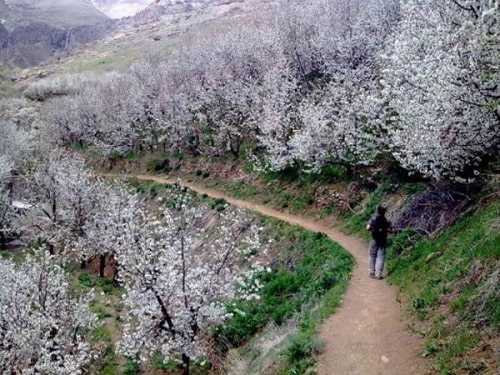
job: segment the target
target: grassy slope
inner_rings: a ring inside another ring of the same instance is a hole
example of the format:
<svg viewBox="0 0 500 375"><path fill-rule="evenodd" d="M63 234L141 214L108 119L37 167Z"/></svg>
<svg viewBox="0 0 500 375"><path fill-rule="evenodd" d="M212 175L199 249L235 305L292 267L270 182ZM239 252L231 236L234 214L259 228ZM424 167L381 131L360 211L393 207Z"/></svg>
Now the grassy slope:
<svg viewBox="0 0 500 375"><path fill-rule="evenodd" d="M297 318L298 329L286 339L280 354L284 354L279 364L275 364L275 373L290 374L303 373L314 364L319 344L315 337L315 330L324 318L331 314L340 303L343 294L348 284L349 274L353 264L352 257L345 251L323 234L315 233L270 218L261 218L262 223L271 229L268 234L282 250L282 257L272 265L274 271L263 278L264 286L261 300L257 303L242 302L233 307L242 313L238 314L225 326L220 329L218 334L222 342L228 343L233 347L239 347L271 322L278 326L285 324L290 319ZM246 346L247 355L259 357L260 352L256 353Z"/></svg>
<svg viewBox="0 0 500 375"><path fill-rule="evenodd" d="M423 354L433 358L435 372L442 374L452 374L495 373L500 367L494 356L493 348L498 347L499 339L498 325L500 318L500 291L498 285L500 252L499 219L500 201L493 200L474 211L433 239L419 237L406 230L393 237L388 262L389 282L399 287L407 309L414 317L414 329L425 338L425 346L422 350ZM176 174L243 199L253 200L307 216L328 218L333 213L341 212L339 224L345 231L367 237L368 233L363 229L367 219L379 203L391 204L397 196L403 204L411 195L427 187L424 183L398 181L393 177L387 176L384 183L377 186L364 195L351 197L355 211L343 210L334 199L324 204L317 201L325 197L317 194L323 187L338 188L340 196L350 182L342 170L331 170L321 175L271 174L257 175L241 162L236 162L237 167L248 172L236 174L234 178L222 177L213 172L214 164L235 163L227 159L212 159L194 162L185 156L177 167L171 157L169 174ZM124 168L129 168L139 161L141 170L156 171L166 155L148 155L145 159L141 157ZM138 155L129 155L130 160Z"/></svg>
<svg viewBox="0 0 500 375"><path fill-rule="evenodd" d="M389 281L400 287L402 291L408 299L408 307L420 321L417 329L425 338L424 354L434 357L435 368L441 374L451 374L455 373L468 374L484 372L489 373L499 369L499 364L494 357L493 348L498 342L498 331L500 320L499 276L500 268L500 236L499 227L500 201L495 201L476 212L466 217L433 239L420 239L399 256L392 255L389 264Z"/></svg>

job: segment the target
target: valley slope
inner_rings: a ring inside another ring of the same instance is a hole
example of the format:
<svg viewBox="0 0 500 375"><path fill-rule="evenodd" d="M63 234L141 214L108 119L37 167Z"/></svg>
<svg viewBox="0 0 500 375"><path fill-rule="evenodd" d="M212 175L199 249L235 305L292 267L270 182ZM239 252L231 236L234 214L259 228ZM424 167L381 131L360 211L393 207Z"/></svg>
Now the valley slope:
<svg viewBox="0 0 500 375"><path fill-rule="evenodd" d="M84 43L98 38L111 28L114 22L98 10L90 0L41 0L36 2L24 0L0 0L0 67L4 69L15 66L24 67L33 66L47 59L59 50L66 49L78 43Z"/></svg>

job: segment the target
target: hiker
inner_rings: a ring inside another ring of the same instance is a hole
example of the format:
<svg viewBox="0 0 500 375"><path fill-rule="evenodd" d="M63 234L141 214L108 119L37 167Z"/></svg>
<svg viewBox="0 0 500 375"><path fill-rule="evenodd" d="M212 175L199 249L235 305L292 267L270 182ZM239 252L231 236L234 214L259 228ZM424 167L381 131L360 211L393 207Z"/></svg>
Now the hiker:
<svg viewBox="0 0 500 375"><path fill-rule="evenodd" d="M369 254L369 276L381 280L383 279L382 273L384 268L385 254L387 246L387 239L388 233L393 233L394 229L390 221L387 220L385 216L386 211L385 207L381 206L377 208L377 215L371 219L366 228L372 232L372 239L370 243Z"/></svg>

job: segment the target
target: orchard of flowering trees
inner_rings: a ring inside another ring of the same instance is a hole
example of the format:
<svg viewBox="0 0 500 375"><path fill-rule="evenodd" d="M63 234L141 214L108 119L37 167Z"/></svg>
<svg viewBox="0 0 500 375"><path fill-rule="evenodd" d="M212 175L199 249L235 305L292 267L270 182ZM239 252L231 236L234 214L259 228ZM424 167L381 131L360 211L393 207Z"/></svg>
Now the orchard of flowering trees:
<svg viewBox="0 0 500 375"><path fill-rule="evenodd" d="M127 72L106 74L99 80L88 80L86 85L77 90L71 85L69 92L78 94L50 101L45 107L45 125L62 143L84 142L108 155L131 150L186 150L196 155L219 155L229 152L238 158L243 141L250 139L256 146L252 155L265 167L277 170L290 166L316 170L328 164L341 164L347 167L375 165L380 159L395 163L408 171L437 180L470 178L482 171L499 151L499 40L500 36L499 5L496 0L451 0L437 1L404 0L314 0L306 1L278 0L273 12L243 20L211 33L185 47L180 47L166 58L152 56L134 65Z"/></svg>
<svg viewBox="0 0 500 375"><path fill-rule="evenodd" d="M9 185L12 184L13 173L16 166L20 165L29 152L31 146L28 133L22 129L18 129L16 125L12 124L6 124L0 128L0 246L4 246L9 236L14 232L17 219L19 215L18 208L14 206L12 196L9 192Z"/></svg>
<svg viewBox="0 0 500 375"><path fill-rule="evenodd" d="M57 169L56 155L63 155L53 150L54 154L47 160L40 159L36 144L33 140L34 132L30 132L20 123L4 123L0 128L0 250L15 236L22 236L23 240L33 244L33 251L28 253L25 259L15 262L0 257L0 372L7 374L81 374L97 353L90 343L91 331L98 326L97 317L90 311L89 302L92 297L90 293L75 293L70 286L62 251L57 255L52 255L56 244L62 244L65 233L75 219L69 212L76 213L76 208L68 205L70 190L65 190L65 195L55 187L55 180L60 177L54 173L41 177L40 171ZM66 172L83 167L77 161L74 166L66 155ZM75 184L79 182L85 185L85 181L75 180Z"/></svg>
<svg viewBox="0 0 500 375"><path fill-rule="evenodd" d="M436 2L437 1L411 1L404 4L397 32L391 35L382 56L384 94L391 112L388 119L392 126L387 127L392 154L404 167L434 178L451 177L464 173L470 175L478 172L489 156L497 154L499 145L500 103L500 11L498 2L488 0L466 1L453 0Z"/></svg>
<svg viewBox="0 0 500 375"><path fill-rule="evenodd" d="M208 341L208 327L219 324L231 316L226 309L226 303L236 298L249 300L259 298L260 285L256 276L264 268L255 258L264 255L259 238L260 229L252 223L252 218L236 210L228 209L215 215L202 204L190 202L183 194L175 196L179 201L176 208L163 209L155 213L140 211L135 213L134 219L122 224L121 235L117 237L116 248L121 280L127 291L124 301L127 311L125 330L119 345L120 351L130 357L144 360L159 352L163 358L170 358L177 353L181 355L184 373L188 375L191 358L203 356Z"/></svg>
<svg viewBox="0 0 500 375"><path fill-rule="evenodd" d="M178 356L187 375L191 358L205 355L209 328L230 318L225 306L234 299L259 299L263 252L258 229L250 216L235 210L215 211L179 190L164 202L150 202L122 182L111 182L92 173L84 159L64 146L79 144L109 156L132 151L182 151L196 155L250 157L258 167L279 170L291 167L312 171L336 164L351 168L391 163L407 171L433 180L474 178L498 159L500 112L500 12L498 0L280 0L272 12L242 19L210 32L164 57L160 54L147 57L125 71L86 77L82 75L45 81L26 90L27 98L44 102L33 106L25 99L0 100L0 249L19 236L31 246L27 256L17 263L0 257L0 372L11 374L83 374L100 353L90 343L91 332L98 324L88 305L93 294L72 290L67 264L85 264L97 256L102 277L105 257L113 257L118 267L117 283L124 287L125 327L117 348L123 355L141 361L159 353L164 360ZM242 152L245 141L252 147L249 156Z"/></svg>
<svg viewBox="0 0 500 375"><path fill-rule="evenodd" d="M103 258L111 256L116 260L119 278L115 281L124 287L125 325L119 344L119 352L138 361L145 361L159 352L163 359L178 358L182 360L184 373L188 374L191 359L204 355L210 326L222 323L231 316L226 309L227 303L240 299L258 299L261 286L257 278L264 268L256 258L265 256L259 236L260 232L252 217L240 211L227 208L222 212L210 209L206 204L195 199L185 189L172 189L166 201L151 202L132 191L128 184L118 181L110 182L94 174L78 154L54 147L49 151L35 140L41 137L37 130L24 131L22 127L11 124L0 128L7 143L0 153L0 173L2 249L8 236L16 234L32 245L25 258L15 262L0 257L0 372L12 374L75 374L88 372L93 360L102 354L91 342L92 333L99 323L89 304L94 297L94 291L82 292L71 287L69 269L96 257L100 259L100 272L102 277Z"/></svg>

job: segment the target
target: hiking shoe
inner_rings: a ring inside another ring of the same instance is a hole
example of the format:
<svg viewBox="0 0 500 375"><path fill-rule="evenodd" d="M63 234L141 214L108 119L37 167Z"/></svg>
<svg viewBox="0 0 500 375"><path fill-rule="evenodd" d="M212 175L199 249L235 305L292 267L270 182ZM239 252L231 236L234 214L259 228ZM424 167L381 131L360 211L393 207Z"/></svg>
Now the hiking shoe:
<svg viewBox="0 0 500 375"><path fill-rule="evenodd" d="M376 278L375 274L374 273L370 273L369 276L371 278Z"/></svg>
<svg viewBox="0 0 500 375"><path fill-rule="evenodd" d="M384 278L384 276L376 276L375 278L379 280L383 280Z"/></svg>

